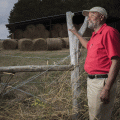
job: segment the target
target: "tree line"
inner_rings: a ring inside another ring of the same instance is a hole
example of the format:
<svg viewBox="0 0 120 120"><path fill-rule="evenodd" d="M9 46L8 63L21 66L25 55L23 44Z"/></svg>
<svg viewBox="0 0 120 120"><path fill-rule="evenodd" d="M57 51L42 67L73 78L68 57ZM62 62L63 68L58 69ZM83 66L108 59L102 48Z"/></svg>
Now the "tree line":
<svg viewBox="0 0 120 120"><path fill-rule="evenodd" d="M16 3L15 3L13 8L10 12L9 19L8 17L8 22L11 23L23 21L27 20L40 18L43 17L51 16L55 15L64 14L68 11L70 11L75 12L84 10L89 9L95 6L99 6L104 7L107 11L109 16L118 17L120 17L119 13L120 9L120 0L74 0L76 1L72 0L20 0Z"/></svg>

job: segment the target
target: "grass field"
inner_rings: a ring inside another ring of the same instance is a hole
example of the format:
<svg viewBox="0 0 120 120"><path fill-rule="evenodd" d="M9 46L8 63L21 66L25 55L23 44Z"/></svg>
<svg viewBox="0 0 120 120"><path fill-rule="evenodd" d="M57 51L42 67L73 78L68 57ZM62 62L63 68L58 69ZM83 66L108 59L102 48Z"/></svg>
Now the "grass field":
<svg viewBox="0 0 120 120"><path fill-rule="evenodd" d="M69 71L59 72L61 71L58 71L54 72L26 72L16 73L10 81L9 80L10 74L5 73L2 77L1 82L2 83L6 83L4 82L9 81L9 83L6 88L6 89L7 90L3 93L8 92L4 97L0 99L0 120L71 120L72 112L72 101L71 80L71 72ZM69 49L65 49L56 51L30 51L8 50L3 50L0 43L0 66L11 66L32 65L51 65L59 63L60 65L63 64L70 64L70 62L69 58L65 60L65 61L61 63L61 59L69 55ZM84 62L86 55L86 51L87 50L83 49L82 50L80 61L80 70L81 92L80 97L79 99L81 104L80 115L80 120L88 120L88 109L86 93L86 79L87 75L83 68ZM112 120L120 120L120 80L119 80L117 90L115 103L112 116ZM30 81L29 80L34 76L34 78L37 74L39 76L34 79ZM29 81L29 82L25 84L24 85L24 81ZM13 87L17 87L15 86L19 86L15 89L13 89ZM3 84L1 84L1 88L3 88ZM120 77L120 76L118 76L118 80Z"/></svg>

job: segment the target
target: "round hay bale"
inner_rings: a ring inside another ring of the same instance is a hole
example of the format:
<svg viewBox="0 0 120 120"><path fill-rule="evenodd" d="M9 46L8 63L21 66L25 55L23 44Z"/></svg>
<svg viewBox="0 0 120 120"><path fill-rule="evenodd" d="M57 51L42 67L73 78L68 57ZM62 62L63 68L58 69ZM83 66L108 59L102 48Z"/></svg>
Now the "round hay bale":
<svg viewBox="0 0 120 120"><path fill-rule="evenodd" d="M45 37L43 38L49 38L50 36L50 32L47 30L45 30L45 35L44 33Z"/></svg>
<svg viewBox="0 0 120 120"><path fill-rule="evenodd" d="M66 23L62 25L62 29L65 31L67 31L67 23Z"/></svg>
<svg viewBox="0 0 120 120"><path fill-rule="evenodd" d="M53 30L51 30L51 37L54 38L58 38L59 36L57 31Z"/></svg>
<svg viewBox="0 0 120 120"><path fill-rule="evenodd" d="M45 31L40 32L41 38L49 38L50 34L51 33L47 30L43 30Z"/></svg>
<svg viewBox="0 0 120 120"><path fill-rule="evenodd" d="M62 40L59 38L48 38L46 39L47 41L47 50L61 50L62 48Z"/></svg>
<svg viewBox="0 0 120 120"><path fill-rule="evenodd" d="M26 30L27 30L31 33L33 33L35 30L35 25L31 24L32 25L28 25L26 28Z"/></svg>
<svg viewBox="0 0 120 120"><path fill-rule="evenodd" d="M65 47L65 48L69 48L69 39L70 38L66 37L61 39L64 41Z"/></svg>
<svg viewBox="0 0 120 120"><path fill-rule="evenodd" d="M35 29L34 38L42 38L42 36L43 30L41 34L41 30L40 32L37 28Z"/></svg>
<svg viewBox="0 0 120 120"><path fill-rule="evenodd" d="M18 42L14 39L7 39L3 41L2 44L3 49L10 50L11 49L12 50L17 48L18 44Z"/></svg>
<svg viewBox="0 0 120 120"><path fill-rule="evenodd" d="M36 29L35 25L31 24L32 25L28 25L26 28L28 36L27 38L34 39L34 38L35 34L34 36L35 32L35 27Z"/></svg>
<svg viewBox="0 0 120 120"><path fill-rule="evenodd" d="M23 38L30 38L30 34L28 30L24 30L26 31L23 31Z"/></svg>
<svg viewBox="0 0 120 120"><path fill-rule="evenodd" d="M40 31L44 31L45 30L45 26L42 24L37 24L36 27L37 30Z"/></svg>
<svg viewBox="0 0 120 120"><path fill-rule="evenodd" d="M52 30L54 30L58 32L60 32L62 29L62 25L60 24L55 24L52 28Z"/></svg>
<svg viewBox="0 0 120 120"><path fill-rule="evenodd" d="M17 29L14 34L14 39L19 39L23 38L23 31L19 29Z"/></svg>
<svg viewBox="0 0 120 120"><path fill-rule="evenodd" d="M60 38L62 42L62 48L66 48L66 41L65 43L64 39Z"/></svg>
<svg viewBox="0 0 120 120"><path fill-rule="evenodd" d="M39 39L34 39L33 42L33 50L37 51L38 50L47 50L47 41L46 40L42 38L37 38Z"/></svg>
<svg viewBox="0 0 120 120"><path fill-rule="evenodd" d="M63 38L64 37L68 37L68 31L64 30L62 30L58 33L59 37Z"/></svg>
<svg viewBox="0 0 120 120"><path fill-rule="evenodd" d="M31 39L23 38L25 39L20 39L18 42L18 48L22 51L29 51L33 50L33 43Z"/></svg>

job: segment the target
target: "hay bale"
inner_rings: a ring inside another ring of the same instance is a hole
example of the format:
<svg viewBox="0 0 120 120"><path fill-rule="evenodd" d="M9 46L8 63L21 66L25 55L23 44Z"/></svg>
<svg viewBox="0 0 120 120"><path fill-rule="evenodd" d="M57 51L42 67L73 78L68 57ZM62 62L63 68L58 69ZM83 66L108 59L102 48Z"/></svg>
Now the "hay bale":
<svg viewBox="0 0 120 120"><path fill-rule="evenodd" d="M31 33L33 33L35 30L35 25L31 24L32 25L28 25L26 28L26 30L27 30Z"/></svg>
<svg viewBox="0 0 120 120"><path fill-rule="evenodd" d="M47 50L47 41L46 40L42 38L37 38L39 39L34 39L33 42L33 50L37 51L38 50Z"/></svg>
<svg viewBox="0 0 120 120"><path fill-rule="evenodd" d="M59 38L48 38L46 39L47 41L47 50L61 50L62 48L62 40Z"/></svg>
<svg viewBox="0 0 120 120"><path fill-rule="evenodd" d="M64 44L65 48L69 48L69 38L67 37L61 39L63 40L63 41L65 45Z"/></svg>
<svg viewBox="0 0 120 120"><path fill-rule="evenodd" d="M34 39L37 38L42 38L42 36L43 30L41 34L41 30L40 32L37 28L35 28Z"/></svg>
<svg viewBox="0 0 120 120"><path fill-rule="evenodd" d="M35 26L31 24L32 25L29 25L27 26L25 31L23 31L23 38L34 39L35 37L36 30L35 32Z"/></svg>
<svg viewBox="0 0 120 120"><path fill-rule="evenodd" d="M41 32L41 31L45 30L45 26L42 24L37 24L36 27L37 30Z"/></svg>
<svg viewBox="0 0 120 120"><path fill-rule="evenodd" d="M18 48L22 51L29 51L33 50L33 43L31 39L23 38L25 39L20 39L18 42Z"/></svg>
<svg viewBox="0 0 120 120"><path fill-rule="evenodd" d="M30 38L30 34L28 30L24 30L26 31L23 31L23 38Z"/></svg>
<svg viewBox="0 0 120 120"><path fill-rule="evenodd" d="M18 44L18 42L14 39L7 39L3 41L2 44L3 49L10 50L11 49L12 50L17 48Z"/></svg>
<svg viewBox="0 0 120 120"><path fill-rule="evenodd" d="M27 34L28 34L27 38L34 39L35 29L36 28L35 25L31 24L32 25L28 25L26 28Z"/></svg>
<svg viewBox="0 0 120 120"><path fill-rule="evenodd" d="M60 38L62 42L62 48L66 48L66 41L65 43L64 39Z"/></svg>
<svg viewBox="0 0 120 120"><path fill-rule="evenodd" d="M19 29L15 29L17 30L14 32L14 39L19 39L23 38L23 31Z"/></svg>
<svg viewBox="0 0 120 120"><path fill-rule="evenodd" d="M52 28L52 30L54 30L58 32L60 32L62 29L62 25L60 24L55 24Z"/></svg>
<svg viewBox="0 0 120 120"><path fill-rule="evenodd" d="M62 25L62 29L65 31L67 31L67 23L66 23Z"/></svg>
<svg viewBox="0 0 120 120"><path fill-rule="evenodd" d="M41 38L49 38L50 34L51 33L47 30L45 30L40 33L41 34Z"/></svg>
<svg viewBox="0 0 120 120"><path fill-rule="evenodd" d="M64 30L62 30L58 33L59 37L63 38L64 37L68 37L68 31Z"/></svg>
<svg viewBox="0 0 120 120"><path fill-rule="evenodd" d="M59 36L58 32L54 30L51 30L51 37L54 38L58 38Z"/></svg>
<svg viewBox="0 0 120 120"><path fill-rule="evenodd" d="M45 37L43 38L49 38L50 36L50 32L47 30L45 30L45 35L44 33Z"/></svg>
<svg viewBox="0 0 120 120"><path fill-rule="evenodd" d="M50 36L50 32L47 30L46 30L44 25L43 24L40 24L36 25L36 26L34 34L34 38L48 38Z"/></svg>

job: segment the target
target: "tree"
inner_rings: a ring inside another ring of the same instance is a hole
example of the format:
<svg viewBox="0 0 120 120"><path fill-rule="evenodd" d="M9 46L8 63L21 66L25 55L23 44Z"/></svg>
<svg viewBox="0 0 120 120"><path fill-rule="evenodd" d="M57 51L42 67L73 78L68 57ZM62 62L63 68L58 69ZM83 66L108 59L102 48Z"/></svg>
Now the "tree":
<svg viewBox="0 0 120 120"><path fill-rule="evenodd" d="M40 17L40 8L39 7L41 3L41 1L37 0L21 0L17 2L14 6L10 13L9 20L8 18L9 23L11 23L23 21L31 19L34 19Z"/></svg>

